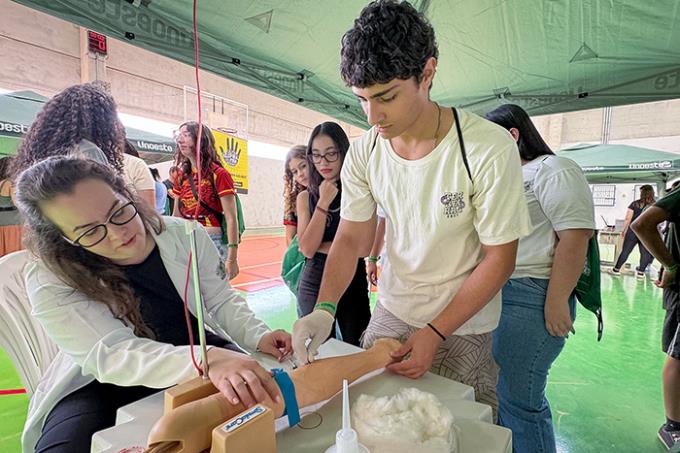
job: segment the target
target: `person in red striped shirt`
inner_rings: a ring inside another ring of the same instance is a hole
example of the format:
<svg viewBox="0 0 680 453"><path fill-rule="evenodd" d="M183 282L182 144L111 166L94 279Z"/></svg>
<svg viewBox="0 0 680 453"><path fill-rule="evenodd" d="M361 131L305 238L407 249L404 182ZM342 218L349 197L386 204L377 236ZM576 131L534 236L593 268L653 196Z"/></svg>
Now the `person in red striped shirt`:
<svg viewBox="0 0 680 453"><path fill-rule="evenodd" d="M198 176L196 147L199 127L198 122L186 122L180 126L175 135L177 150L175 156L176 165L183 171L173 190L176 200L173 216L196 220L203 225L216 246L224 262L227 275L230 280L236 277L239 272L237 257L239 239L238 234L239 229L236 204L234 182L229 172L220 165L215 147L214 138L209 128L203 124L201 131L201 147L200 151L201 177L200 182ZM226 245L223 240L222 221L226 221Z"/></svg>

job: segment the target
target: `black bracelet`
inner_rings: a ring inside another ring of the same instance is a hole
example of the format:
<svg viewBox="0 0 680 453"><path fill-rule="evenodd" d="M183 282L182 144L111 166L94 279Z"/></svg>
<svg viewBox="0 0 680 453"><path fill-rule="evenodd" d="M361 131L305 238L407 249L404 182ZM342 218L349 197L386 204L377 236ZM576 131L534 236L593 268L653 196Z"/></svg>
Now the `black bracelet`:
<svg viewBox="0 0 680 453"><path fill-rule="evenodd" d="M430 323L427 323L427 327L428 326L443 340L441 341L446 341L446 337L436 328Z"/></svg>

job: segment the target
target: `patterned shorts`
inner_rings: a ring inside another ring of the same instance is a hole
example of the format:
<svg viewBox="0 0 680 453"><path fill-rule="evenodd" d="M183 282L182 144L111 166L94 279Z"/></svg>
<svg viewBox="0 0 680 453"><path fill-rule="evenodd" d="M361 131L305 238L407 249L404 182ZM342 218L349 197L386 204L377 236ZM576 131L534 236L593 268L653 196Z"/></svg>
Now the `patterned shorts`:
<svg viewBox="0 0 680 453"><path fill-rule="evenodd" d="M492 332L482 334L460 335L451 335L440 346L435 355L430 371L441 376L466 384L474 388L476 401L492 406L494 421L496 417L497 404L496 393L496 385L498 377L498 367L492 357ZM369 349L377 339L387 337L397 339L402 342L419 329L402 321L386 309L378 302L372 315L371 320L362 338L361 346Z"/></svg>

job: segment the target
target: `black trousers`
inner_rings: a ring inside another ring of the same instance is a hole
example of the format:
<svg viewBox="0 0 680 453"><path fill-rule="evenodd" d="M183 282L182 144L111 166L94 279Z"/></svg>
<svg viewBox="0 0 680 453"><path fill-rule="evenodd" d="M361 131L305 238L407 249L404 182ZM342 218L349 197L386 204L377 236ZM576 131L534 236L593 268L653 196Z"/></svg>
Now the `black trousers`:
<svg viewBox="0 0 680 453"><path fill-rule="evenodd" d="M140 386L134 387L124 387L92 381L93 382L63 398L48 415L36 447L36 453L86 453L90 451L92 435L98 431L115 425L116 411L121 407L148 396L162 390Z"/></svg>
<svg viewBox="0 0 680 453"><path fill-rule="evenodd" d="M360 338L367 326L371 317L368 292L368 285L366 276L364 260L359 260L352 280L339 302L336 317L336 327L340 334L342 341L358 346ZM312 312L316 304L327 255L322 253L316 253L312 258L307 260L300 280L297 294L298 314L300 318ZM331 337L335 336L333 331Z"/></svg>
<svg viewBox="0 0 680 453"><path fill-rule="evenodd" d="M648 250L644 246L633 232L629 230L625 236L621 252L613 269L619 269L623 266L636 245L638 245L640 256L639 267L636 269L640 272L645 272L646 268L651 264L654 258Z"/></svg>

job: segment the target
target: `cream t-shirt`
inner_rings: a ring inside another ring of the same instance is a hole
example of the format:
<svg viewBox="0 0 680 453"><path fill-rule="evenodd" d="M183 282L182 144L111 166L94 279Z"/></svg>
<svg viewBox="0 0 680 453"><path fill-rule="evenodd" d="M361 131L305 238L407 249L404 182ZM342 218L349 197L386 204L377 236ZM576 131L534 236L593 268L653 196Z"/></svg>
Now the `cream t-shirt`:
<svg viewBox="0 0 680 453"><path fill-rule="evenodd" d="M137 193L144 190L155 190L155 182L145 161L140 158L127 154L123 154L123 177L127 186Z"/></svg>
<svg viewBox="0 0 680 453"><path fill-rule="evenodd" d="M411 161L399 157L393 150L389 141L378 137L375 128L369 131L351 145L344 162L341 176L343 188L341 217L350 221L368 221L375 213L378 204L390 221L386 223L386 254L390 259L383 263L378 296L385 308L404 322L421 328L438 315L450 302L465 280L482 259L481 245L501 245L515 240L531 230L522 185L522 173L518 150L510 134L502 128L473 114L458 110L467 157L472 175L472 182L466 170L454 125L436 148L424 158ZM500 317L500 294L497 294L483 309L456 331L458 335L486 333L496 328Z"/></svg>

